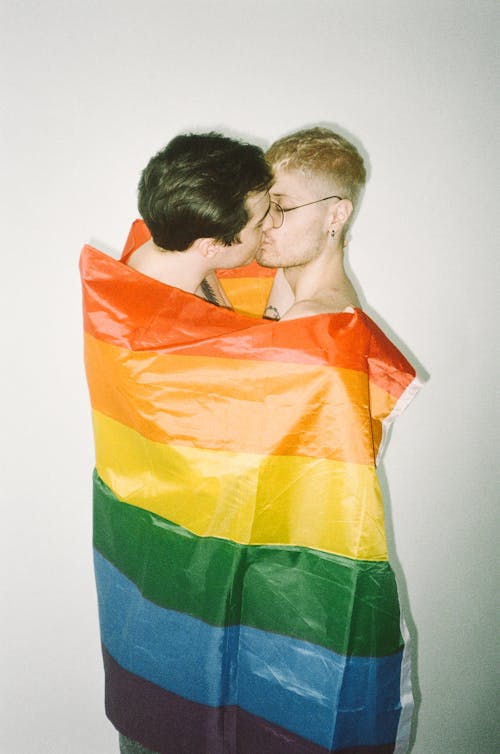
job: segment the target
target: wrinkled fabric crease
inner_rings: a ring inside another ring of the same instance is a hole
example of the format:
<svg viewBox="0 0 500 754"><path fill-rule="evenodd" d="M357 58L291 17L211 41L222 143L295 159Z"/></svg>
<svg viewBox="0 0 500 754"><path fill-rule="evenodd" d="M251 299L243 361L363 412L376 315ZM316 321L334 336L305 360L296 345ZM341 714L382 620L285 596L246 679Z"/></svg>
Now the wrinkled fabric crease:
<svg viewBox="0 0 500 754"><path fill-rule="evenodd" d="M94 556L105 679L106 713L119 732L159 754L386 754L407 751L412 705L407 634L401 614L394 573L388 561L382 497L375 468L388 427L416 392L415 370L375 324L360 310L278 323L258 317L273 277L256 265L222 274L221 283L235 300L235 311L222 309L144 276L88 245L81 255L86 362L96 450L94 479ZM127 242L123 258L148 237L142 223L136 222Z"/></svg>

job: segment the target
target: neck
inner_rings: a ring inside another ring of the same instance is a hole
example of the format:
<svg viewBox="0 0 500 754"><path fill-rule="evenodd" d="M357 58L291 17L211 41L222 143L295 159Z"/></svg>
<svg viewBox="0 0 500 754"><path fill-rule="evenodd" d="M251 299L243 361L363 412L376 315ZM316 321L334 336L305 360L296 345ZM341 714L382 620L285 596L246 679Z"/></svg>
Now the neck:
<svg viewBox="0 0 500 754"><path fill-rule="evenodd" d="M296 301L300 301L314 299L325 290L335 290L345 286L347 279L344 267L344 258L343 245L339 241L334 248L329 248L326 253L322 253L306 264L285 269L285 276L294 294Z"/></svg>
<svg viewBox="0 0 500 754"><path fill-rule="evenodd" d="M129 266L148 276L166 284L180 289L190 293L195 293L206 276L213 268L209 261L195 250L191 249L184 251L171 251L161 249L155 245L153 241L149 240L135 251L128 261Z"/></svg>

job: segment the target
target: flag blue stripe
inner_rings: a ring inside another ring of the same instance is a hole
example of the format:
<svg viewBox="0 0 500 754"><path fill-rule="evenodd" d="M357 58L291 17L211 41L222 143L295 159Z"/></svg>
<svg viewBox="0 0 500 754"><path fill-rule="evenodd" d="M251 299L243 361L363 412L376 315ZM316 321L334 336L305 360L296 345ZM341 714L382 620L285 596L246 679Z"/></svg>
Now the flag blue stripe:
<svg viewBox="0 0 500 754"><path fill-rule="evenodd" d="M137 586L96 551L95 564L102 640L108 651L123 668L165 689L192 701L212 706L234 705L327 748L382 744L395 740L400 712L400 680L401 652L383 658L345 657L311 643L245 626L215 627L189 615L163 608L143 598Z"/></svg>

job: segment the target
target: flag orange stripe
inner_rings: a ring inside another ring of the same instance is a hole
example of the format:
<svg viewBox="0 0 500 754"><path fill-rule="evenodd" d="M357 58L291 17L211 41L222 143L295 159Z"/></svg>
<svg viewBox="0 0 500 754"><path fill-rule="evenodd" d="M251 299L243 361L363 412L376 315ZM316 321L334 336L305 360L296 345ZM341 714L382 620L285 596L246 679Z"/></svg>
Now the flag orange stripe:
<svg viewBox="0 0 500 754"><path fill-rule="evenodd" d="M319 457L373 465L380 435L380 420L371 421L368 409L369 389L366 375L357 371L319 366L142 352L133 352L101 341L87 334L85 340L87 378L93 407L154 441L241 452ZM377 403L388 415L394 406L394 397L376 389Z"/></svg>

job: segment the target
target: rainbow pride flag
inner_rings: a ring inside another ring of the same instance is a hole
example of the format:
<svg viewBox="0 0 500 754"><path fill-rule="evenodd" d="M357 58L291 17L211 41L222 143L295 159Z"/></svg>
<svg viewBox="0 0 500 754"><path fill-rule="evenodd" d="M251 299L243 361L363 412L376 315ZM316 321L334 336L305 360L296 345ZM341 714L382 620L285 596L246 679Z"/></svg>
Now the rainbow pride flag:
<svg viewBox="0 0 500 754"><path fill-rule="evenodd" d="M105 672L107 715L119 731L160 754L386 754L407 751L412 705L408 651L393 571L388 563L382 499L375 464L387 426L416 392L414 368L361 310L281 322L259 319L271 281L269 272L256 266L226 273L222 280L241 311L228 311L149 278L87 245L80 256L84 303L85 357L95 433L94 516L95 568ZM133 225L123 258L148 237L142 222Z"/></svg>

